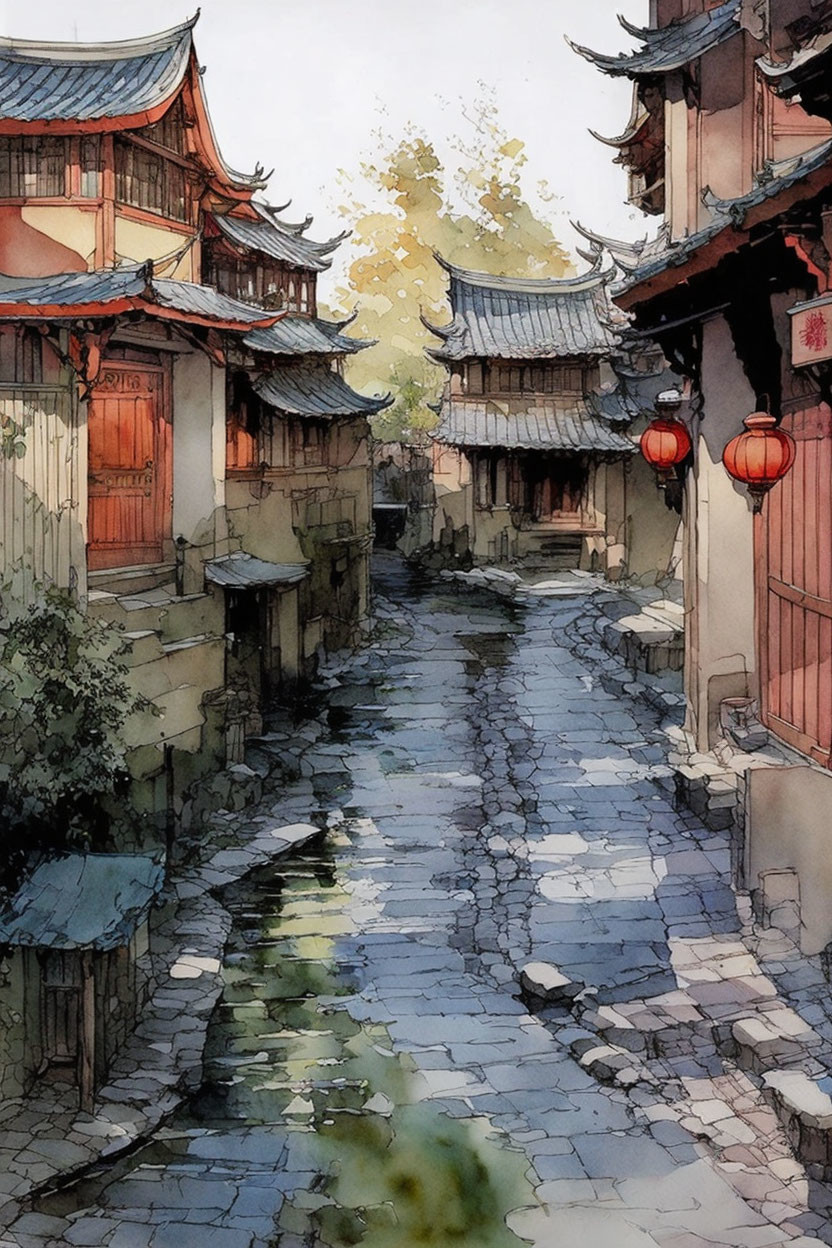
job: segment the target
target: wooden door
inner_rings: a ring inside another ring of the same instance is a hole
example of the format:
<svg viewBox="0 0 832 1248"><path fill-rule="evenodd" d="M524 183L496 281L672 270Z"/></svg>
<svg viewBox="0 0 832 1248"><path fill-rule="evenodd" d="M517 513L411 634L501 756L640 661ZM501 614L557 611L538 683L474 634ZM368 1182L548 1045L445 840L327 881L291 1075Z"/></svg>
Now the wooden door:
<svg viewBox="0 0 832 1248"><path fill-rule="evenodd" d="M79 955L73 951L49 951L44 957L42 979L42 1038L44 1063L49 1066L75 1065L78 1061L80 1046L81 969Z"/></svg>
<svg viewBox="0 0 832 1248"><path fill-rule="evenodd" d="M88 406L89 461L88 567L94 569L157 563L164 559L164 542L171 537L171 453L169 387L165 369L155 364L105 362Z"/></svg>
<svg viewBox="0 0 832 1248"><path fill-rule="evenodd" d="M832 753L832 410L824 403L785 416L781 425L797 439L796 461L784 480L770 492L756 526L757 595L762 717L767 726L789 743L828 767Z"/></svg>

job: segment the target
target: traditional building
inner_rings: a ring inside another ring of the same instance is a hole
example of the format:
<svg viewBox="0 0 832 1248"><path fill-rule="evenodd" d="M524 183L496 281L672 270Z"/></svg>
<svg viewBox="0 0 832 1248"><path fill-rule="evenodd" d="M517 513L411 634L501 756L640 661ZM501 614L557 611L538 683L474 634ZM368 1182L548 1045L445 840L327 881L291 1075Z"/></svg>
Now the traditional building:
<svg viewBox="0 0 832 1248"><path fill-rule="evenodd" d="M207 766L238 756L244 732L257 727L261 695L283 689L311 667L322 648L354 642L366 622L371 497L367 418L385 402L359 396L342 380L341 359L362 346L317 316L316 282L340 239L318 244L259 198L266 182L262 169L247 177L228 168L215 144L189 22L149 39L91 45L0 42L0 273L0 473L0 577L21 566L31 579L70 588L93 613L126 626L135 682L160 714L137 716L130 726L135 789L150 810L160 810Z"/></svg>
<svg viewBox="0 0 832 1248"><path fill-rule="evenodd" d="M812 0L772 0L767 6L728 0L718 4L659 0L651 5L651 29L638 32L639 50L615 58L588 54L605 72L633 78L638 106L650 116L622 144L622 158L653 191L642 207L666 216L657 241L618 253L627 275L615 297L689 379L685 418L694 445L685 483L686 688L690 747L701 753L716 749L725 766L722 800L736 786L736 875L739 884L752 890L762 915L788 923L810 952L832 941L832 868L826 844L832 800L832 414L830 400L832 237L832 136L829 85L832 68L832 6ZM756 510L741 481L749 478L760 504L768 468L786 469L793 444L794 464ZM748 426L763 455L735 454L745 416L757 410L771 415ZM737 743L769 741L761 756L743 753ZM688 787L699 782L695 766L681 776ZM724 455L741 480L729 476L721 461Z"/></svg>
<svg viewBox="0 0 832 1248"><path fill-rule="evenodd" d="M632 518L635 497L642 493L642 466L631 469L636 443L630 431L641 409L634 396L636 376L622 342L626 321L611 302L608 289L614 270L601 271L599 263L581 277L570 279L516 279L465 270L440 261L449 273L452 320L447 326L428 326L442 344L428 353L449 370L434 438L435 546L481 561L525 560L549 566L597 568L615 578L662 566L654 551L633 550ZM666 546L671 547L676 526L655 508L657 530ZM647 495L655 507L655 490Z"/></svg>

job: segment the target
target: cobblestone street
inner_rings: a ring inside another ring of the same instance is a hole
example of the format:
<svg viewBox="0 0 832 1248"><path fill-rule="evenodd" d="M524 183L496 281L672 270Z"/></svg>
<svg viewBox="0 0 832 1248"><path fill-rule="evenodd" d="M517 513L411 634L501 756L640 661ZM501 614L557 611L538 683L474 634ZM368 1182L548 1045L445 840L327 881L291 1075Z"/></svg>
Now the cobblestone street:
<svg viewBox="0 0 832 1248"><path fill-rule="evenodd" d="M225 989L209 1030L204 1086L147 1145L24 1209L2 1243L13 1245L108 1245L112 1248L301 1248L312 1244L412 1248L407 1227L433 1225L431 1244L609 1248L832 1244L832 1193L805 1172L763 1090L763 1072L743 1061L733 1024L761 1019L795 1041L794 1069L817 1076L828 1048L827 985L818 966L773 932L754 935L748 902L731 891L729 843L673 804L665 737L654 708L611 687L587 632L593 614L615 597L590 579L560 577L563 585L513 602L441 580L419 584L391 557L379 564L376 634L299 723L276 722L255 748L252 764L268 774L262 808L224 817L226 843L266 812L319 824L322 836L217 895L233 917L223 970ZM551 990L517 982L527 963L553 963L562 976ZM794 999L780 996L787 972Z"/></svg>

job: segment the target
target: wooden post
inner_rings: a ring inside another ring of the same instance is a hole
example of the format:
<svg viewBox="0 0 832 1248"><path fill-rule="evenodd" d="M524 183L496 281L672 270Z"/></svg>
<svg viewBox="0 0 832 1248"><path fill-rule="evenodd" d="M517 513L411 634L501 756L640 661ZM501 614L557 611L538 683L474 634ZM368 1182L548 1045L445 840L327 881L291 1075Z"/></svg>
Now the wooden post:
<svg viewBox="0 0 832 1248"><path fill-rule="evenodd" d="M94 952L90 949L82 951L81 960L81 977L82 983L80 1009L79 1077L80 1093L80 1108L82 1112L92 1113L94 1105L95 1075L95 1042L96 1022L95 1001Z"/></svg>

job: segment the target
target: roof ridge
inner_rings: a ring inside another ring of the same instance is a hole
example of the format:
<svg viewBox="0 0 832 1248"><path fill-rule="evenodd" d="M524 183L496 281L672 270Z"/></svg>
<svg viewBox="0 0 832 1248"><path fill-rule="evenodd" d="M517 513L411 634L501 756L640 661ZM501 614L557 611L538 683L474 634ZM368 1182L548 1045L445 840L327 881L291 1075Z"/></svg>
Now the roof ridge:
<svg viewBox="0 0 832 1248"><path fill-rule="evenodd" d="M193 17L184 22L152 35L123 40L83 43L72 41L37 41L4 36L0 36L0 54L13 59L51 62L55 63L97 60L130 59L135 56L168 49L190 35L201 13L198 8Z"/></svg>
<svg viewBox="0 0 832 1248"><path fill-rule="evenodd" d="M454 279L468 285L527 294L565 294L576 293L605 284L612 279L614 268L603 270L601 266L601 256L586 273L570 278L531 278L500 276L477 270L469 270L453 264L434 251L435 259Z"/></svg>

